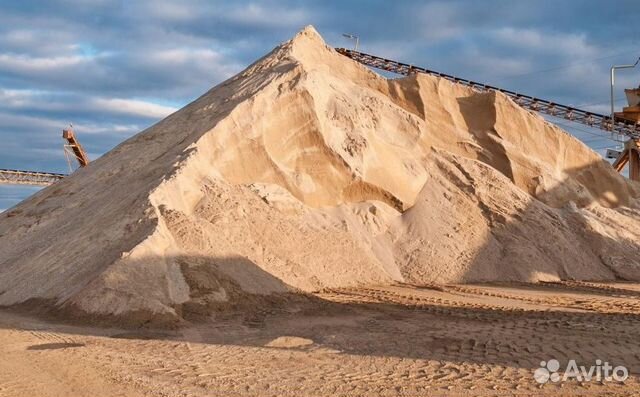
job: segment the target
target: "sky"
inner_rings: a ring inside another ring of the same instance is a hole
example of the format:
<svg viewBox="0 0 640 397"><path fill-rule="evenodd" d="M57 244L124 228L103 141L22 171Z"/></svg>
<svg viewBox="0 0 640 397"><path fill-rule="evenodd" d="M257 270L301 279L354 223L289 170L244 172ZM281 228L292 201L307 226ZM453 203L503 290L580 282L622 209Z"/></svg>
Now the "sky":
<svg viewBox="0 0 640 397"><path fill-rule="evenodd" d="M640 55L640 0L549 1L543 0L423 1L354 0L296 1L133 0L125 1L91 0L0 1L0 168L69 173L62 146L61 130L71 123L91 160L193 100L213 86L229 78L305 26L313 24L328 44L339 47L354 46L342 33L359 35L362 51L602 113L609 113L609 66L633 63ZM563 126L600 152L616 144L600 131L561 121ZM0 210L7 209L39 189L32 187L0 185ZM616 107L625 105L623 89L640 85L640 67L617 73Z"/></svg>

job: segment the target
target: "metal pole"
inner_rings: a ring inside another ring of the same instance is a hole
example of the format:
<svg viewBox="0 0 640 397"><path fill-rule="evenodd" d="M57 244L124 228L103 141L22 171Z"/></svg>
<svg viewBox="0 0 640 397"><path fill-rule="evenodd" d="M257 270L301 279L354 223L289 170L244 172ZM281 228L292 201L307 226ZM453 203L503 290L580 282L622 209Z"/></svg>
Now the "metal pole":
<svg viewBox="0 0 640 397"><path fill-rule="evenodd" d="M626 65L615 65L611 67L610 74L610 85L611 93L610 91L611 99L611 131L613 131L614 124L615 120L614 99L615 72L616 69L621 69L634 68L640 61L640 56L634 64Z"/></svg>
<svg viewBox="0 0 640 397"><path fill-rule="evenodd" d="M615 66L612 66L610 72L610 90L611 112L611 118L610 131L614 132L613 131L615 113L614 106L614 98L615 70Z"/></svg>
<svg viewBox="0 0 640 397"><path fill-rule="evenodd" d="M359 36L358 36L351 34L343 33L342 36L349 39L355 40L355 44L354 51L358 51L359 43Z"/></svg>

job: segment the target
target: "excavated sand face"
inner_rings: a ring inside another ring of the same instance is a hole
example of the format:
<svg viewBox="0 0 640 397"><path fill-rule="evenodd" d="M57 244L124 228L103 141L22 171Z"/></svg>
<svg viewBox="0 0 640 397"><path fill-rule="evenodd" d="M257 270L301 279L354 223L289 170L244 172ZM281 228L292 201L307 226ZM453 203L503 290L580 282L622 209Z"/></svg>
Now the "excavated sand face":
<svg viewBox="0 0 640 397"><path fill-rule="evenodd" d="M177 318L182 305L231 304L247 296L333 287L408 281L416 283L511 280L524 281L571 279L640 279L640 233L639 188L616 173L604 160L576 139L497 93L480 93L424 74L390 81L330 49L311 26L307 28L238 75L216 87L192 103L124 143L91 164L0 215L0 305L13 305L35 300L94 314Z"/></svg>

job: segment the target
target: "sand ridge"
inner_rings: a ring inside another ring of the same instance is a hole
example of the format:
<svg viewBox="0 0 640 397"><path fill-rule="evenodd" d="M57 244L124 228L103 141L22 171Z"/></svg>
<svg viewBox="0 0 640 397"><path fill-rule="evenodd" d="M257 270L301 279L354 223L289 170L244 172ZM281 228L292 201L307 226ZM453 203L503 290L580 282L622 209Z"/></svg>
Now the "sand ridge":
<svg viewBox="0 0 640 397"><path fill-rule="evenodd" d="M125 142L91 164L0 215L0 305L6 306L38 301L62 309L103 316L134 316L141 321L157 318L181 319L185 307L201 311L261 296L401 282L424 283L640 279L640 233L639 186L616 173L606 161L575 138L498 93L479 93L432 76L414 75L400 79L387 79L332 50L312 27L308 27L239 74L217 86L182 109Z"/></svg>

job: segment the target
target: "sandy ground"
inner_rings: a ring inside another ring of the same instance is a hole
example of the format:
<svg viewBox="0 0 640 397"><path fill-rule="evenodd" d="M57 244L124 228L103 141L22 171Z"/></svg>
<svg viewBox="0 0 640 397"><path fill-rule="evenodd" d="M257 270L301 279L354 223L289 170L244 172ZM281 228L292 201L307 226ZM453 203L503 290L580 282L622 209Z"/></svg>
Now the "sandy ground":
<svg viewBox="0 0 640 397"><path fill-rule="evenodd" d="M640 184L628 181L585 144L499 93L481 93L444 79L419 74L390 80L337 53L309 26L240 73L208 91L197 100L126 141L92 163L0 215L0 307L0 334L0 396L135 395L173 396L568 395L630 395L640 391L635 375L640 368L638 284L592 284L558 280L640 280ZM633 376L625 382L553 382L540 388L532 373L550 359L591 367L598 360L628 367ZM134 330L63 324L62 318L145 325ZM522 284L476 284L497 281Z"/></svg>
<svg viewBox="0 0 640 397"><path fill-rule="evenodd" d="M553 395L633 395L640 392L637 374L640 369L640 301L640 284L564 283L541 284L416 286L404 285L324 291L305 300L263 304L248 310L227 311L177 330L99 328L45 321L16 311L0 311L0 396L78 396L91 395L134 396L138 395L179 396L231 395L235 396L326 395L478 395L482 396ZM541 360L558 359L564 366L569 358L589 367L597 359L627 367L632 375L625 383L570 381L539 386L532 377Z"/></svg>

